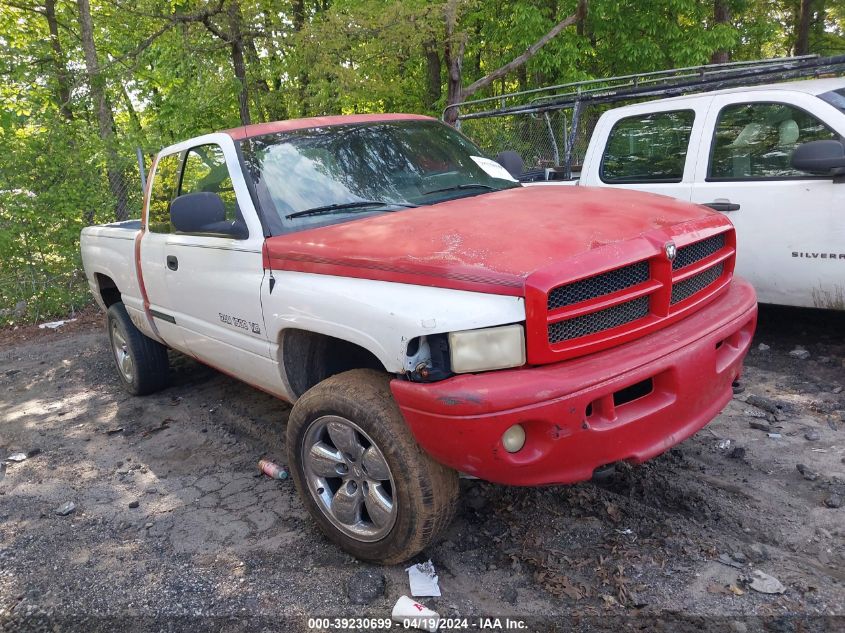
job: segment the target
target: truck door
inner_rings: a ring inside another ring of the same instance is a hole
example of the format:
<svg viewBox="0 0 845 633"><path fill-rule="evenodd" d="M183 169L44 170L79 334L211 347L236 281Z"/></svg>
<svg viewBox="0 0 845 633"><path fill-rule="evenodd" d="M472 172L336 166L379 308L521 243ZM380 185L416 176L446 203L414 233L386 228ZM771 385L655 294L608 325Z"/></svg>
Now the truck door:
<svg viewBox="0 0 845 633"><path fill-rule="evenodd" d="M263 320L260 293L264 274L262 258L263 233L241 172L233 143L227 135L211 135L209 141L185 148L176 197L199 192L216 193L225 204L225 222L243 221L249 234L241 239L210 233L169 233L163 255L173 316L181 328L188 352L200 360L249 383L274 393L283 393L278 366L270 357L270 349Z"/></svg>
<svg viewBox="0 0 845 633"><path fill-rule="evenodd" d="M170 216L170 204L176 192L180 168L180 153L159 156L153 170L146 229L142 237L140 262L143 279L151 314L158 333L169 346L183 352L187 351L182 328L176 323L172 310L172 303L167 274L165 249L171 229Z"/></svg>
<svg viewBox="0 0 845 633"><path fill-rule="evenodd" d="M666 104L643 104L642 109L628 108L617 115L612 111L604 116L595 132L585 164L583 184L632 189L657 193L685 200L691 197L695 163L695 149L698 145L706 111L706 99L697 99L680 106L670 102Z"/></svg>
<svg viewBox="0 0 845 633"><path fill-rule="evenodd" d="M821 139L838 139L845 130L835 131L818 116L811 113L813 107L829 107L812 95L779 91L756 91L715 96L707 117L708 141L702 144L692 196L694 202L706 204L726 214L735 225L737 233L737 273L752 282L762 303L845 309L845 184L834 183L831 176L821 177L796 170L790 164L792 153L799 144Z"/></svg>

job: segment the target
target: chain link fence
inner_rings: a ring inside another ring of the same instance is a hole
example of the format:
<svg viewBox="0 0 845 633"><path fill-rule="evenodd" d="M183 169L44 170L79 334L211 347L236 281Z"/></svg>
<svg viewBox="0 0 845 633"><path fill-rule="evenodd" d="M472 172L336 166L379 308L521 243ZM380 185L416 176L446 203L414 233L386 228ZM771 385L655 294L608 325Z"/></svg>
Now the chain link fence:
<svg viewBox="0 0 845 633"><path fill-rule="evenodd" d="M460 119L460 130L493 157L504 151L515 151L523 159L525 172L541 172L546 169L563 170L566 163L567 152L571 155L572 170L577 173L583 163L592 133L599 118L609 106L587 105L580 108L574 132L572 128L574 108L567 108L543 112L530 112Z"/></svg>
<svg viewBox="0 0 845 633"><path fill-rule="evenodd" d="M9 307L0 308L0 325L9 324L35 323L47 318L58 316L71 315L93 302L81 266L77 269L58 274L48 275L36 270L26 273L16 273L0 277L0 305Z"/></svg>

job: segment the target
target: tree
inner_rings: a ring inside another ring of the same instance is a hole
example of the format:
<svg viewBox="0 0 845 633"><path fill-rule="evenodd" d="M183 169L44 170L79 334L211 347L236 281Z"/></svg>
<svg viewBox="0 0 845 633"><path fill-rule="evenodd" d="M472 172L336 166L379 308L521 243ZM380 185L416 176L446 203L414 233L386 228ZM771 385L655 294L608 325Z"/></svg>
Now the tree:
<svg viewBox="0 0 845 633"><path fill-rule="evenodd" d="M796 28L796 35L794 49L794 55L805 55L809 53L809 38L811 23L813 16L813 10L814 0L800 0Z"/></svg>
<svg viewBox="0 0 845 633"><path fill-rule="evenodd" d="M446 45L444 50L448 76L447 87L447 108L445 112L446 123L454 124L458 115L458 108L454 106L479 91L488 87L495 81L522 67L546 45L566 28L583 20L587 13L587 0L579 0L577 11L561 20L513 59L473 82L469 86L463 87L463 61L468 37L466 32L457 33L459 0L448 0L445 9Z"/></svg>
<svg viewBox="0 0 845 633"><path fill-rule="evenodd" d="M120 221L129 217L125 187L121 170L118 166L118 158L114 142L114 118L110 102L106 93L105 81L100 69L97 51L93 35L93 24L90 9L89 0L77 0L81 42L84 54L89 91L95 106L100 138L103 143L106 154L106 167L109 184L115 203L115 218Z"/></svg>
<svg viewBox="0 0 845 633"><path fill-rule="evenodd" d="M715 25L731 25L731 10L728 0L714 0L714 5L713 20ZM726 46L713 52L710 62L714 64L725 63L730 62L730 51Z"/></svg>
<svg viewBox="0 0 845 633"><path fill-rule="evenodd" d="M192 136L256 121L323 114L395 111L441 114L445 106L469 98L492 97L515 90L593 78L735 59L744 60L806 51L827 54L845 53L845 3L826 0L590 0L507 0L0 0L0 271L0 311L22 299L36 307L27 318L60 314L87 292L79 280L79 230L87 224L138 215L141 202L134 156L138 145L150 156L161 148Z"/></svg>

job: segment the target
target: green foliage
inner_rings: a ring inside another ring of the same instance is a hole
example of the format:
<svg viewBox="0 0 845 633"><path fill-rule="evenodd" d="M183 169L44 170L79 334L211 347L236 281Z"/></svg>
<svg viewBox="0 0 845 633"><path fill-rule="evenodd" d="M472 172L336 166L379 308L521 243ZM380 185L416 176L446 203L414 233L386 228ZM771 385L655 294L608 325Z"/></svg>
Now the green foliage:
<svg viewBox="0 0 845 633"><path fill-rule="evenodd" d="M411 111L439 115L446 103L447 51L464 48L462 85L466 86L518 56L562 19L576 10L578 0L459 0L454 38L446 42L445 0L90 0L100 72L92 85L104 87L114 123L113 134L104 142L86 68L77 0L0 0L0 247L0 324L13 319L8 310L24 299L29 305L22 321L62 314L85 298L87 290L80 274L79 231L88 224L114 220L118 194L137 217L141 199L134 148L141 146L148 160L162 147L194 135L241 125L239 97L246 99L252 122L299 116L380 111ZM491 84L477 97L595 77L706 63L716 50L728 50L735 60L790 54L795 45L801 0L726 0L732 17L728 24L714 24L714 0L591 0L585 22L556 36L520 69ZM845 3L815 0L808 41L811 51L827 54L845 53ZM544 133L542 121L509 121L529 152L530 139ZM50 36L47 5L54 5L56 38ZM236 47L243 60L243 75L236 74ZM108 169L122 176L122 183L107 179Z"/></svg>

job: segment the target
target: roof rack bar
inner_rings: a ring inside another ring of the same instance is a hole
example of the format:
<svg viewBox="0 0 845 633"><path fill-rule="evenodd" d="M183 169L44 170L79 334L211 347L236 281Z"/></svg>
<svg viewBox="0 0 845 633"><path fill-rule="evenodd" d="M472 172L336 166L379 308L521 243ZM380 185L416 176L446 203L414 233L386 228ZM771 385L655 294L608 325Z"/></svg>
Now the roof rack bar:
<svg viewBox="0 0 845 633"><path fill-rule="evenodd" d="M833 72L845 72L845 55L823 58L812 55L793 58L782 58L760 62L735 62L732 69L723 68L723 64L660 71L566 84L455 104L444 109L444 117L448 109L493 101L497 101L562 88L576 87L577 91L536 97L528 103L459 115L458 120L464 120L532 112L536 113L570 107L577 101L593 103L603 103L627 98L666 97L691 92L722 89L744 83L759 83L767 79L789 79ZM699 72L660 78L656 75L703 69L710 75L702 76ZM625 84L609 85L583 91L582 86L589 84L618 82L628 80Z"/></svg>
<svg viewBox="0 0 845 633"><path fill-rule="evenodd" d="M593 84L625 80L637 80L641 78L654 77L675 73L690 71L711 71L721 69L729 69L750 66L766 65L799 61L820 58L816 53L802 56L774 58L762 60L741 61L711 64L637 73L606 78L599 78L566 83L504 94L495 96L459 102L446 107L443 112L453 108L473 105L486 102L506 100L511 98L566 88L571 88Z"/></svg>

